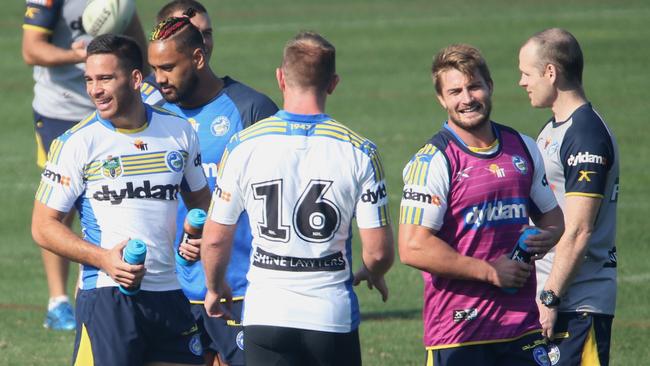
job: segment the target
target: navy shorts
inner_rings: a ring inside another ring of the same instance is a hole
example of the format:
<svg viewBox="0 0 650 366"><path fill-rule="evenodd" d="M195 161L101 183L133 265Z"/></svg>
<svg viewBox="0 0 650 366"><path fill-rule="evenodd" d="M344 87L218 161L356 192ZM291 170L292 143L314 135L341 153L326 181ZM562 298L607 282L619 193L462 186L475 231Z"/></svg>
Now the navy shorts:
<svg viewBox="0 0 650 366"><path fill-rule="evenodd" d="M491 343L478 344L441 349L428 349L426 355L425 365L430 366L453 366L460 365L483 366L550 366L547 350L547 343L542 336L540 332L535 332L510 341Z"/></svg>
<svg viewBox="0 0 650 366"><path fill-rule="evenodd" d="M554 339L549 346L549 355L552 365L566 366L593 365L607 366L609 362L609 354L613 316L600 314L567 312L559 312L554 331Z"/></svg>
<svg viewBox="0 0 650 366"><path fill-rule="evenodd" d="M221 318L208 317L203 304L191 304L192 313L202 333L202 343L205 350L209 350L220 355L227 364L231 366L245 365L244 358L244 329L241 323L241 319L243 300L235 300L232 304L231 312L233 319L227 321Z"/></svg>
<svg viewBox="0 0 650 366"><path fill-rule="evenodd" d="M49 118L41 115L37 112L33 110L34 120L34 126L36 135L37 153L37 163L39 167L43 168L45 165L50 146L53 140L77 124L80 121L72 121Z"/></svg>
<svg viewBox="0 0 650 366"><path fill-rule="evenodd" d="M73 358L73 365L91 365L100 366L105 365L138 366L151 362L160 362L190 364L204 364L199 330L191 313L189 303L181 290L157 292L151 291L142 291L132 296L123 295L117 287L105 287L88 290L79 290L76 301L76 316L77 328Z"/></svg>
<svg viewBox="0 0 650 366"><path fill-rule="evenodd" d="M246 336L244 341L246 362L247 366L265 366L269 365L280 366L307 365L332 366L361 366L361 356L358 329L348 333L338 333L282 327L252 325L245 327Z"/></svg>

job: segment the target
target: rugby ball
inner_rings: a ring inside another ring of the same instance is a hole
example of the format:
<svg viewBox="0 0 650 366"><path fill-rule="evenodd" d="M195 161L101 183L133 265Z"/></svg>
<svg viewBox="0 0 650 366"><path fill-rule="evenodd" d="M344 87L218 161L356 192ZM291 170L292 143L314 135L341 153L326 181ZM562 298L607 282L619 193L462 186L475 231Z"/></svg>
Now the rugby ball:
<svg viewBox="0 0 650 366"><path fill-rule="evenodd" d="M108 33L119 34L123 32L129 24L135 12L135 0L89 0L82 14L82 23L86 33L94 37Z"/></svg>

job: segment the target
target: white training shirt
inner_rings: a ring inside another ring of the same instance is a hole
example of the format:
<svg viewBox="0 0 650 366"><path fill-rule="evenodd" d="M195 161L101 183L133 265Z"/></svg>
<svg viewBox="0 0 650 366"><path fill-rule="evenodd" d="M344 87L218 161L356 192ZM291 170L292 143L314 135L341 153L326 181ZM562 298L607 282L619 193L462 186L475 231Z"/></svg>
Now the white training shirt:
<svg viewBox="0 0 650 366"><path fill-rule="evenodd" d="M265 325L343 333L357 329L359 322L358 302L352 288L351 225L354 215L360 228L374 228L388 225L388 200L382 167L375 145L324 114L314 115L299 115L280 110L275 116L261 121L235 135L224 152L209 214L212 221L233 226L244 209L248 212L253 238L251 259L243 320L243 325Z"/></svg>
<svg viewBox="0 0 650 366"><path fill-rule="evenodd" d="M206 186L206 179L201 166L198 139L190 124L185 120L159 108L145 106L147 122L138 130L117 130L109 121L101 119L97 112L66 132L53 142L35 199L60 212L67 212L74 206L79 210L84 240L108 249L129 238L142 240L147 244L146 271L140 289L151 291L165 291L179 288L175 273L173 245L179 191L196 191ZM80 289L116 286L115 282L104 272L92 266L82 265Z"/></svg>

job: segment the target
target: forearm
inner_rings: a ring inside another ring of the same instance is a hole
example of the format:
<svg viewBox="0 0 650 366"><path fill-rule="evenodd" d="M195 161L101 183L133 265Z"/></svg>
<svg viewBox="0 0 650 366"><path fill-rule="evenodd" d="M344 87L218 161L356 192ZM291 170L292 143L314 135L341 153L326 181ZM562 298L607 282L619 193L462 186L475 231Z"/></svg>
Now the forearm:
<svg viewBox="0 0 650 366"><path fill-rule="evenodd" d="M32 223L32 234L34 239L39 246L52 252L76 262L93 266L98 268L102 268L102 259L106 250L100 247L85 241L80 238L69 228L60 221L62 217L57 217L45 215L43 213L45 206L41 203L36 201Z"/></svg>
<svg viewBox="0 0 650 366"><path fill-rule="evenodd" d="M360 236L362 244L362 256L363 262L371 276L383 276L391 267L394 261L394 243L392 229L390 225L384 227L369 229L360 229Z"/></svg>
<svg viewBox="0 0 650 366"><path fill-rule="evenodd" d="M65 49L57 47L47 42L39 42L36 44L23 46L23 58L26 64L31 65L36 65L48 67L59 66L84 62L85 59L72 49Z"/></svg>
<svg viewBox="0 0 650 366"><path fill-rule="evenodd" d="M553 290L559 297L563 294L569 286L571 281L584 259L591 233L590 231L571 230L566 232L562 237L556 246L555 251L556 251L553 262L551 271L544 288L548 290Z"/></svg>
<svg viewBox="0 0 650 366"><path fill-rule="evenodd" d="M494 267L486 261L480 259L462 255L449 246L449 245L434 235L422 235L424 230L422 229L415 231L407 227L413 225L401 225L399 236L399 250L402 263L433 274L438 276L457 279L471 280L494 283L495 271Z"/></svg>
<svg viewBox="0 0 650 366"><path fill-rule="evenodd" d="M193 192L181 192L181 195L185 204L188 209L199 208L207 211L210 203L211 196L210 191L207 185L205 187L197 191Z"/></svg>
<svg viewBox="0 0 650 366"><path fill-rule="evenodd" d="M209 219L205 225L201 245L201 260L203 264L206 280L206 286L208 290L219 293L221 286L224 281L228 263L230 259L233 235L234 235L235 225L225 225L219 224Z"/></svg>

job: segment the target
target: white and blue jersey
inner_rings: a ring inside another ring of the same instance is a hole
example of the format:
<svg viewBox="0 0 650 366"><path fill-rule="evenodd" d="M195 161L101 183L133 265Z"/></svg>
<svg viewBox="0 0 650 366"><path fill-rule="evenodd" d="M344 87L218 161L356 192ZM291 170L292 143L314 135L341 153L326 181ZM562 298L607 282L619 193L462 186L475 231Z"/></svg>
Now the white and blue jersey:
<svg viewBox="0 0 650 366"><path fill-rule="evenodd" d="M243 84L228 77L223 77L224 86L221 92L206 104L198 108L186 109L163 100L160 106L188 120L197 132L200 141L202 166L208 181L210 189L214 190L217 174L217 167L227 143L232 136L255 122L274 114L278 107L266 96ZM243 213L240 218L234 240L234 247L226 278L235 298L243 296L247 285L246 274L248 270L252 236L250 232L247 214ZM200 262L187 266L177 265L177 274L183 290L192 303L203 302L206 291L204 271ZM183 223L188 210L181 201L177 219L177 232L175 245L177 249L182 237ZM151 98L158 92L152 79L141 87L142 99L154 102L157 98Z"/></svg>
<svg viewBox="0 0 650 366"><path fill-rule="evenodd" d="M213 193L209 216L212 221L227 225L236 224L244 210L248 213L253 240L253 251L250 257L251 266L247 276L249 284L246 294L243 318L243 325L265 325L341 333L354 331L359 325L358 300L352 288L352 220L355 216L359 228L375 228L388 225L388 201L382 165L375 145L325 114L301 115L280 111L274 115L236 134L228 145L221 160L217 187Z"/></svg>
<svg viewBox="0 0 650 366"><path fill-rule="evenodd" d="M121 242L130 238L143 240L147 245L146 272L140 287L148 291L168 291L180 288L174 272L174 257L173 244L179 192L194 192L206 187L206 180L200 164L198 137L188 122L156 107L145 106L146 123L137 130L116 129L111 122L94 113L58 138L53 142L36 196L37 200L51 208L61 212L68 212L74 205L79 212L84 240L108 250ZM106 273L93 266L82 265L80 288L84 290L118 285Z"/></svg>

